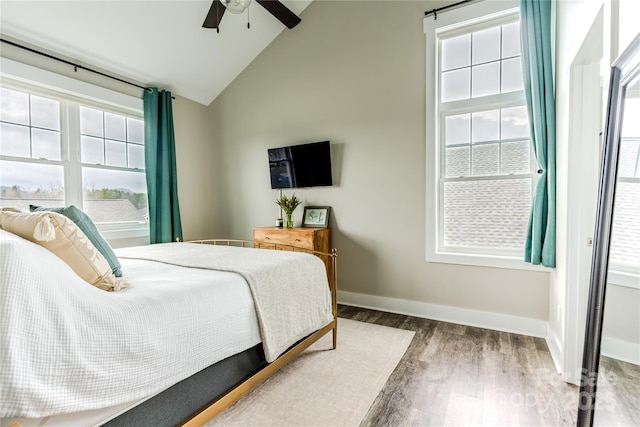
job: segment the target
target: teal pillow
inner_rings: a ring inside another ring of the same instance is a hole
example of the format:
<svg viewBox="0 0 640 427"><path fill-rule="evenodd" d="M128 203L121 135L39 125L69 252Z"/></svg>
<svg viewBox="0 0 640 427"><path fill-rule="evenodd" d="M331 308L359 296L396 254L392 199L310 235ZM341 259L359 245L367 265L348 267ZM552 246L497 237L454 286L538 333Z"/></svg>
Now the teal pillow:
<svg viewBox="0 0 640 427"><path fill-rule="evenodd" d="M79 227L98 250L107 260L115 277L122 277L121 265L112 249L108 243L100 233L91 219L80 209L72 205L60 208L50 208L33 205L29 206L31 212L42 211L48 211L58 213L63 215L71 220Z"/></svg>

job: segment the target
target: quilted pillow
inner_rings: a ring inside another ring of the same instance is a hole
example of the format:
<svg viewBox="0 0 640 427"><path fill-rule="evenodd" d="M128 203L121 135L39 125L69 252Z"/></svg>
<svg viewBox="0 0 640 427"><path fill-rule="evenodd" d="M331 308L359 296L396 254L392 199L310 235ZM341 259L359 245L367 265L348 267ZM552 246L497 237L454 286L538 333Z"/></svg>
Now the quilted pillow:
<svg viewBox="0 0 640 427"><path fill-rule="evenodd" d="M10 232L40 245L52 252L64 261L85 281L101 289L108 291L120 290L129 286L124 279L119 279L114 276L107 261L76 224L63 215L53 212L20 213L4 211L0 211L0 228Z"/></svg>
<svg viewBox="0 0 640 427"><path fill-rule="evenodd" d="M54 212L64 215L76 224L84 233L91 242L105 258L111 267L113 274L117 277L122 277L122 272L120 263L108 242L104 238L100 233L90 217L80 209L73 205L67 207L55 208L44 207L33 205L29 206L31 212L47 211Z"/></svg>

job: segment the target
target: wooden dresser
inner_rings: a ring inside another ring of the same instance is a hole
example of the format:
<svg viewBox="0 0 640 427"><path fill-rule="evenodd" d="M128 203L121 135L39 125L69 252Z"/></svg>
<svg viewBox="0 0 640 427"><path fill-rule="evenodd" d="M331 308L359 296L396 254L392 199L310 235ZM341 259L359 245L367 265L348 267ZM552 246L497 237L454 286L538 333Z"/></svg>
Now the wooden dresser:
<svg viewBox="0 0 640 427"><path fill-rule="evenodd" d="M330 253L331 249L330 244L330 228L295 228L291 229L271 227L259 227L253 229L253 234L254 246L258 248L285 250L292 250L286 245L309 250ZM330 282L333 282L330 272L330 261L324 257L320 256L325 264Z"/></svg>

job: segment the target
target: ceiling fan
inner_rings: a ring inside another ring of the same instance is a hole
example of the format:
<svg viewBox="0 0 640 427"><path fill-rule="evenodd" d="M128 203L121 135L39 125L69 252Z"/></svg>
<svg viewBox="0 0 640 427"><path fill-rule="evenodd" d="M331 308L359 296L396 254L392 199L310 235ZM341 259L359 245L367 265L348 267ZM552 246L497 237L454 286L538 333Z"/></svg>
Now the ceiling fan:
<svg viewBox="0 0 640 427"><path fill-rule="evenodd" d="M203 24L203 28L215 28L219 31L219 25L223 15L227 11L238 14L243 12L250 4L252 0L214 0L207 15ZM296 15L282 3L277 0L255 0L258 3L290 29L294 28L302 20Z"/></svg>

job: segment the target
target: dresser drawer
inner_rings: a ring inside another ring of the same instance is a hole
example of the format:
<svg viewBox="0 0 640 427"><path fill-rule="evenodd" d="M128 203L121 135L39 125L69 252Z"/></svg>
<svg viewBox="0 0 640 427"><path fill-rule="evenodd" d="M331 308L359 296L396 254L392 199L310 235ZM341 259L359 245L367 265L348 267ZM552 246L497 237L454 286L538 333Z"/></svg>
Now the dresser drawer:
<svg viewBox="0 0 640 427"><path fill-rule="evenodd" d="M314 244L314 234L313 230L295 229L291 230L287 229L254 229L254 241L275 244L289 245L310 250L317 250Z"/></svg>
<svg viewBox="0 0 640 427"><path fill-rule="evenodd" d="M269 227L259 227L253 230L254 248L290 250L287 246L276 246L283 245L294 246L303 250L317 251L316 255L321 259L325 265L330 288L334 290L334 278L332 274L332 263L329 257L319 253L329 253L330 249L330 228L293 228L293 229Z"/></svg>

